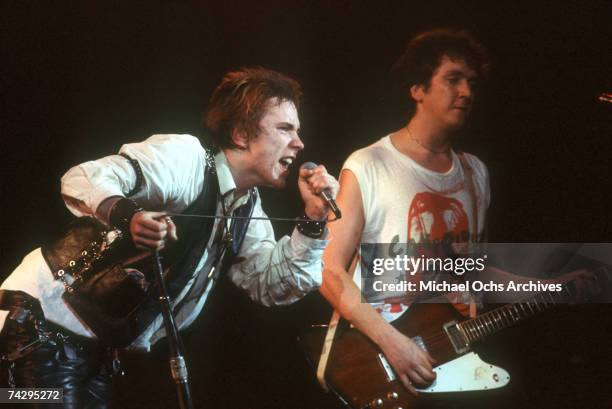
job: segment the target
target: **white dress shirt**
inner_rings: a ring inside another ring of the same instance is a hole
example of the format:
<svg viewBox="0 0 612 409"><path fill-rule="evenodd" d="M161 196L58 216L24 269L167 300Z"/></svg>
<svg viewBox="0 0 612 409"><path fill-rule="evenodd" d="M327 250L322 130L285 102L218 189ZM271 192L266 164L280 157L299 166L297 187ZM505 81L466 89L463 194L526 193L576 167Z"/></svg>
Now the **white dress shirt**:
<svg viewBox="0 0 612 409"><path fill-rule="evenodd" d="M234 284L245 291L253 300L267 306L291 304L320 285L322 269L321 256L328 241L309 238L294 230L291 237L285 236L276 242L271 223L267 220L251 220L239 254L240 261L230 267L227 273ZM137 160L144 174L144 185L132 198L145 210L181 213L199 196L204 184L205 152L198 139L190 135L153 135L143 142L123 145L119 151ZM101 202L111 196L124 196L133 189L136 183L135 171L127 159L117 154L94 161L87 162L72 168L62 178L62 195L69 210L77 216L94 216ZM95 337L93 333L70 309L61 297L65 289L61 281L55 280L40 251L36 249L29 254L2 285L2 289L23 291L40 300L46 319L84 336ZM193 322L202 309L209 293L212 281L205 279L213 267L213 257L209 257L215 232L222 222L217 218L208 245L197 266L195 273L173 302L175 306L184 301L175 315L178 328L185 328ZM234 197L236 186L224 153L220 152L215 157L221 197L217 205L217 215L221 215L223 207L229 213L247 201L248 195ZM148 350L152 344L165 335L161 313L152 323L132 344L131 348ZM252 217L266 217L258 194ZM8 312L0 310L0 329Z"/></svg>

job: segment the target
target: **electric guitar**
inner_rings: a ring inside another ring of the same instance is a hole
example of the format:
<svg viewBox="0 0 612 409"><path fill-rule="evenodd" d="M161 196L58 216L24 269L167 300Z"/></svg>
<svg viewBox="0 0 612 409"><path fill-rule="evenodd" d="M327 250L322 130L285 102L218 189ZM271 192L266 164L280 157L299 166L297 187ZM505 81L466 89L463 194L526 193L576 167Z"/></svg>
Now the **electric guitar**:
<svg viewBox="0 0 612 409"><path fill-rule="evenodd" d="M472 345L499 331L551 308L559 303L573 299L576 294L576 286L571 281L563 284L563 291L540 293L521 302L501 306L468 320L457 312L451 304L416 303L391 324L427 352L437 361L435 381L428 387L419 390L421 394L448 392L476 391L500 388L508 384L511 376L503 369L486 363L471 349ZM357 330L346 325L338 325L325 373L326 385L349 407L356 409L395 408L409 409L414 406L418 398L408 392L402 385L384 355L371 340ZM314 327L299 339L311 365L316 369L327 328ZM608 266L594 271L596 281L608 288L612 278Z"/></svg>

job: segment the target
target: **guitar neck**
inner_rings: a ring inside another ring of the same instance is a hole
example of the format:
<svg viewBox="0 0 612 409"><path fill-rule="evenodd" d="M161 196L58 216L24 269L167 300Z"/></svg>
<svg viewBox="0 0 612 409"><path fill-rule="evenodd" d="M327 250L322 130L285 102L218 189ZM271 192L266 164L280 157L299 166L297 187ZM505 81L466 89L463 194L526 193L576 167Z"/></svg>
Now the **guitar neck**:
<svg viewBox="0 0 612 409"><path fill-rule="evenodd" d="M482 314L472 319L467 320L459 324L460 328L465 335L467 340L470 344L474 342L479 341L501 330L509 327L523 320L531 317L549 309L557 304L567 302L576 296L576 288L575 279L562 284L562 290L553 292L542 292L516 303L507 304ZM610 280L610 272L607 266L594 271L595 277L597 281L604 279L609 282Z"/></svg>

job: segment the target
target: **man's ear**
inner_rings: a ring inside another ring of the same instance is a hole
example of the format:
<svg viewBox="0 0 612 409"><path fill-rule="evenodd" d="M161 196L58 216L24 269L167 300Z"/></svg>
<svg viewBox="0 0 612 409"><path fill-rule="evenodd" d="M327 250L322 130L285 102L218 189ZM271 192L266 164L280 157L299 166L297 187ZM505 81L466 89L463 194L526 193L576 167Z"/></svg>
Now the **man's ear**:
<svg viewBox="0 0 612 409"><path fill-rule="evenodd" d="M425 88L422 84L419 84L411 86L410 91L411 96L417 103L421 102L425 94Z"/></svg>
<svg viewBox="0 0 612 409"><path fill-rule="evenodd" d="M239 149L244 150L248 149L249 144L249 140L247 135L245 131L234 128L232 131L232 141Z"/></svg>

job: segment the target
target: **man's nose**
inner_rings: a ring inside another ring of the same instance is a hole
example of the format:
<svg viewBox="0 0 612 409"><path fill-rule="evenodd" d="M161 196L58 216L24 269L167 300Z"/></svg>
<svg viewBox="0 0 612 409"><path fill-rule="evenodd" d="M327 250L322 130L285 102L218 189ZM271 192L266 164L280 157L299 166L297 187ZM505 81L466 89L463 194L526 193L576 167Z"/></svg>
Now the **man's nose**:
<svg viewBox="0 0 612 409"><path fill-rule="evenodd" d="M460 83L458 89L459 87L459 95L463 97L471 98L473 95L473 87L471 83L467 79L463 79Z"/></svg>
<svg viewBox="0 0 612 409"><path fill-rule="evenodd" d="M303 150L304 149L304 145L301 139L297 133L295 133L295 134L291 141L290 146L290 147L298 150L299 151Z"/></svg>

